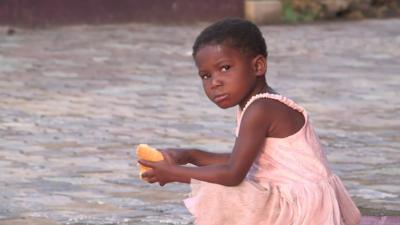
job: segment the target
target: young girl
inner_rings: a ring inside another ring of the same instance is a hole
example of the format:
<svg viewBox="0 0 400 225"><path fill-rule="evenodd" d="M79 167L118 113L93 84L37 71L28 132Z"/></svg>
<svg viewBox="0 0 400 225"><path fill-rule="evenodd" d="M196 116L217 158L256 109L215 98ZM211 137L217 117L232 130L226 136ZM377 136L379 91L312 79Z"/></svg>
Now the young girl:
<svg viewBox="0 0 400 225"><path fill-rule="evenodd" d="M200 225L357 225L360 221L360 212L351 199L340 179L329 170L326 157L304 109L291 100L275 92L267 83L265 77L267 66L267 51L264 39L259 29L251 22L239 19L225 19L209 26L197 37L193 47L193 57L206 94L212 102L223 109L238 106L236 138L232 152L224 154L213 153L192 149L169 149L162 151L166 160L159 162L139 161L140 164L153 168L142 175L150 183L157 182L161 185L171 182L192 183L192 197L185 200L184 203L195 218L195 223ZM182 166L185 164L193 164L197 167Z"/></svg>

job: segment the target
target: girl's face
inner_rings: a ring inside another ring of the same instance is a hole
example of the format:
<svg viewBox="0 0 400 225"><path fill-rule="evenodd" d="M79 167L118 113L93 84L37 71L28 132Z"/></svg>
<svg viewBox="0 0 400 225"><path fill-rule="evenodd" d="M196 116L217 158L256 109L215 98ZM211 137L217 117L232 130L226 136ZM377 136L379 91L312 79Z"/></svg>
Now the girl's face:
<svg viewBox="0 0 400 225"><path fill-rule="evenodd" d="M199 75L202 80L204 90L209 99L221 108L228 108L239 104L242 108L244 106L252 95L257 83L256 80L257 76L264 75L264 73L261 74L256 68L256 59L244 54L238 49L229 46L225 44L209 44L199 49L194 58L196 65L199 71Z"/></svg>

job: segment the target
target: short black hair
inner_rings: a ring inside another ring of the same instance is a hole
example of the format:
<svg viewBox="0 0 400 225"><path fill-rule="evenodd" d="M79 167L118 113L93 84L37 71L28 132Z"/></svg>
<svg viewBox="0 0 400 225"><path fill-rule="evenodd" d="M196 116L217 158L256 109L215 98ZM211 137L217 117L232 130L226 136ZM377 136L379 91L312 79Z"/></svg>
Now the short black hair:
<svg viewBox="0 0 400 225"><path fill-rule="evenodd" d="M193 52L193 57L197 54L198 50L208 44L227 44L242 51L242 52L247 53L253 56L260 54L267 57L267 48L264 37L258 27L253 23L249 21L243 19L237 18L227 18L216 22L212 24L203 30L196 39L192 48Z"/></svg>

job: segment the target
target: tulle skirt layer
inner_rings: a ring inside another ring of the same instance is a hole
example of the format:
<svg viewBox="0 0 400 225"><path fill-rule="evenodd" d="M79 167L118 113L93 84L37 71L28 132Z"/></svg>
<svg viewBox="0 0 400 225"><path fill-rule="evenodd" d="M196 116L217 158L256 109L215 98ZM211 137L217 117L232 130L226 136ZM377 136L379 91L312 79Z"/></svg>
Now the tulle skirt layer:
<svg viewBox="0 0 400 225"><path fill-rule="evenodd" d="M308 183L297 183L281 185L272 185L265 182L261 184L248 180L243 181L240 185L234 187L230 187L194 180L191 181L192 190L191 197L184 200L185 205L194 216L196 225L359 225L361 217L360 212L351 199L341 181L337 176L333 175L329 178L320 182Z"/></svg>

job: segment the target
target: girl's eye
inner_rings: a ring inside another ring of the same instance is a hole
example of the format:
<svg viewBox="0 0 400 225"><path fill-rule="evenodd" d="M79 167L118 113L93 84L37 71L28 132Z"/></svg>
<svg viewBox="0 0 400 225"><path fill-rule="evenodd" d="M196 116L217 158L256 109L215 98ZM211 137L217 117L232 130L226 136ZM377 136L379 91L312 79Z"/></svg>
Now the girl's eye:
<svg viewBox="0 0 400 225"><path fill-rule="evenodd" d="M199 76L201 77L201 79L205 80L210 78L210 75L208 74L203 74Z"/></svg>
<svg viewBox="0 0 400 225"><path fill-rule="evenodd" d="M225 72L229 70L231 67L230 65L224 65L223 67L222 65L221 71Z"/></svg>

